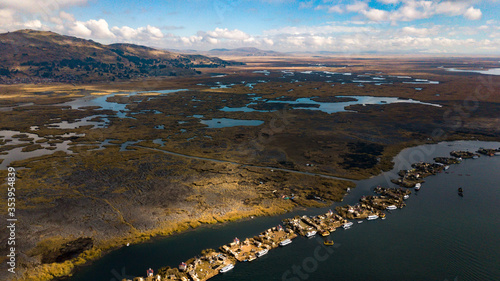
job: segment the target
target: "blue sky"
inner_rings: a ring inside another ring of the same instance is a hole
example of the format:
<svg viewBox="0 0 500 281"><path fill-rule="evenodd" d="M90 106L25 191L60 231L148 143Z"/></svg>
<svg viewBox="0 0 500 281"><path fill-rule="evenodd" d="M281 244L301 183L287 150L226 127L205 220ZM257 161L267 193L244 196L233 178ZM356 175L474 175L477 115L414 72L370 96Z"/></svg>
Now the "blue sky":
<svg viewBox="0 0 500 281"><path fill-rule="evenodd" d="M212 1L204 0L180 1L158 0L135 1L85 0L2 0L0 4L0 32L11 31L26 28L54 31L60 33L95 40L102 43L127 42L169 49L186 49L207 50L215 48L232 48L248 46L279 51L297 51L368 52L470 54L500 54L500 0L366 0L348 1L316 0L304 1L282 0L220 0Z"/></svg>

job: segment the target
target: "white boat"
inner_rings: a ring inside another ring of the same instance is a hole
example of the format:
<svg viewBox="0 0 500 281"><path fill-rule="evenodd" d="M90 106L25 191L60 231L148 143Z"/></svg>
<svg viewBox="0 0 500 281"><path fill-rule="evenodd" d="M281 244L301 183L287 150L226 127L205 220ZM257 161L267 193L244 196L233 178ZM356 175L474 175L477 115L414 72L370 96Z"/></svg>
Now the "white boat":
<svg viewBox="0 0 500 281"><path fill-rule="evenodd" d="M348 222L344 224L343 227L345 229L346 229L350 228L353 224L353 222Z"/></svg>
<svg viewBox="0 0 500 281"><path fill-rule="evenodd" d="M447 165L444 167L444 170L448 170L450 167L451 166Z"/></svg>
<svg viewBox="0 0 500 281"><path fill-rule="evenodd" d="M293 242L292 241L291 239L286 239L282 241L278 244L281 246L285 246Z"/></svg>
<svg viewBox="0 0 500 281"><path fill-rule="evenodd" d="M371 215L367 217L367 220L374 220L379 218L379 216L377 215Z"/></svg>
<svg viewBox="0 0 500 281"><path fill-rule="evenodd" d="M500 156L500 152L495 152L496 157L497 156Z"/></svg>
<svg viewBox="0 0 500 281"><path fill-rule="evenodd" d="M391 206L387 206L386 209L389 210L395 210L398 208L394 205L389 205Z"/></svg>
<svg viewBox="0 0 500 281"><path fill-rule="evenodd" d="M419 190L421 187L421 183L416 183L418 184L415 184L414 188L416 189L414 190Z"/></svg>
<svg viewBox="0 0 500 281"><path fill-rule="evenodd" d="M476 155L475 156L474 154L473 159L478 159L480 157Z"/></svg>
<svg viewBox="0 0 500 281"><path fill-rule="evenodd" d="M407 200L409 197L409 195L404 195L403 198L405 200Z"/></svg>
<svg viewBox="0 0 500 281"><path fill-rule="evenodd" d="M307 235L305 236L309 238L314 236L315 234L316 236L317 231L309 231L305 234Z"/></svg>
<svg viewBox="0 0 500 281"><path fill-rule="evenodd" d="M234 265L232 264L230 264L224 267L220 270L220 273L223 273L228 272L228 271L233 269L234 267Z"/></svg>
<svg viewBox="0 0 500 281"><path fill-rule="evenodd" d="M265 250L262 250L256 253L256 256L260 258L261 257L267 254L268 253L268 249L263 249Z"/></svg>

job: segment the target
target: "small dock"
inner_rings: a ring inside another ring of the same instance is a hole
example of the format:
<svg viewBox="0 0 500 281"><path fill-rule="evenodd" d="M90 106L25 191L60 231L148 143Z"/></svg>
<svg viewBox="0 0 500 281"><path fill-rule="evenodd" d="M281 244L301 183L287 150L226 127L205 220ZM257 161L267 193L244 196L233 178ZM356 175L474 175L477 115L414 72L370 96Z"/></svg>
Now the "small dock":
<svg viewBox="0 0 500 281"><path fill-rule="evenodd" d="M476 158L480 156L479 154L468 151L453 151L449 153L451 154L450 155L457 158L465 159Z"/></svg>
<svg viewBox="0 0 500 281"><path fill-rule="evenodd" d="M291 240L297 237L297 234L291 229L285 229L281 226L277 226L269 229L263 232L258 236L253 238L256 240L266 245L271 249L278 247L280 242L285 241L283 240L289 239Z"/></svg>

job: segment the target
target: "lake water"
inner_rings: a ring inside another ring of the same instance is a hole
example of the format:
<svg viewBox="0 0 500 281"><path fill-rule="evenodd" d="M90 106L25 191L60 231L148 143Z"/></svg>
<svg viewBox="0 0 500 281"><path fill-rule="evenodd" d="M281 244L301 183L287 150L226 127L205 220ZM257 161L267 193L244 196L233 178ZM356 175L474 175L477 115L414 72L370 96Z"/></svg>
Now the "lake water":
<svg viewBox="0 0 500 281"><path fill-rule="evenodd" d="M455 72L470 72L483 74L490 75L500 75L500 68L494 68L486 70L468 70L462 69L448 68L444 68L448 71Z"/></svg>
<svg viewBox="0 0 500 281"><path fill-rule="evenodd" d="M460 165L452 165L447 172L427 178L420 191L412 193L405 208L391 212L385 220L365 221L361 224L355 223L350 230L339 229L329 237L336 243L326 251L321 244L322 240L298 237L288 246L272 250L265 256L250 263L238 263L232 271L210 279L218 281L239 280L417 280L500 280L500 228L498 220L500 213L500 190L498 186L500 179L500 157L483 157L465 160ZM114 281L144 275L149 267L156 270L163 266L176 266L181 262L197 255L205 248L216 248L231 241L235 236L240 238L251 237L270 227L280 224L282 219L299 214L314 215L326 212L330 208L299 209L280 216L254 218L236 222L202 227L180 234L116 250L81 270L68 280L75 281ZM370 195L375 185L393 186L389 181L399 169L408 168L411 163L422 161L430 161L437 156L448 156L450 151L460 149L475 150L480 147L499 148L500 143L469 141L459 141L405 149L395 158L396 164L393 170L373 178L357 182L357 187L339 203L332 206L356 203L362 195ZM458 197L457 187L464 187L464 197Z"/></svg>
<svg viewBox="0 0 500 281"><path fill-rule="evenodd" d="M4 130L0 130L0 140L11 140L4 145L13 145L30 144L30 141L23 139L15 135L26 135L27 138L31 138L35 144L39 144L41 148L33 151L29 151L23 152L23 147L19 147L11 149L4 152L7 154L0 154L0 159L3 159L3 161L0 165L0 170L4 170L8 168L11 163L15 161L23 160L35 157L52 154L57 150L64 151L68 153L72 153L69 149L70 140L64 140L58 143L55 143L51 145L46 142L36 143L36 141L43 139L37 135L33 133L22 133L18 131ZM70 137L73 135L65 134L60 137Z"/></svg>
<svg viewBox="0 0 500 281"><path fill-rule="evenodd" d="M315 101L311 98L299 98L295 100L288 100L284 101L278 100L259 100L261 97L256 97L252 99L253 100L244 107L236 107L238 108L225 107L219 110L229 112L264 112L273 111L276 109L262 110L258 110L248 106L256 105L260 102L266 104L280 103L284 104L288 104L291 108L296 109L318 110L330 114L338 112L353 111L348 109L349 106L356 105L388 104L395 103L405 103L420 104L432 106L441 107L441 105L437 104L423 102L411 99L404 99L396 97L386 97L364 96L335 96L339 98L351 98L356 100L351 101L333 102L321 102Z"/></svg>

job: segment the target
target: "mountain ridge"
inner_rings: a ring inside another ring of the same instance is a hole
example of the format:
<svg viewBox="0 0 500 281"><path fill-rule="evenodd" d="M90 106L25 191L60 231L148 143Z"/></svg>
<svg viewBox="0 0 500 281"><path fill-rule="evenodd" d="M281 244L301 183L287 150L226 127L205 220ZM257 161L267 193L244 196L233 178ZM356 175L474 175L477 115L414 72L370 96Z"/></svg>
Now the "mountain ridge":
<svg viewBox="0 0 500 281"><path fill-rule="evenodd" d="M106 45L91 40L59 34L51 31L38 31L26 29L0 34L0 83L63 82L82 82L113 81L119 79L128 79L155 76L167 76L192 75L201 73L194 68L213 67L223 67L237 63L223 60L215 57L211 57L195 54L181 54L140 45L125 43L117 43Z"/></svg>

